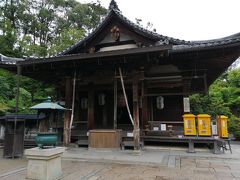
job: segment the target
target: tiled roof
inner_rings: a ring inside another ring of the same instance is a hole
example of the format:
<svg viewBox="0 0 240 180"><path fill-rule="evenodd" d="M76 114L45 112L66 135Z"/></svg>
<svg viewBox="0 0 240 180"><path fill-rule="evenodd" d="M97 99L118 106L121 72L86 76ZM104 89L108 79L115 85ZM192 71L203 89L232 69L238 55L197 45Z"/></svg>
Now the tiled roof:
<svg viewBox="0 0 240 180"><path fill-rule="evenodd" d="M19 119L32 120L36 120L45 118L45 115L41 114L40 115L34 114L16 114L18 115L14 114L8 114L4 116L0 116L0 120L10 119L14 119L16 116L18 120Z"/></svg>
<svg viewBox="0 0 240 180"><path fill-rule="evenodd" d="M227 45L231 44L240 43L240 33L238 33L236 34L222 38L210 40L202 41L192 41L188 44L174 45L173 47L173 51L191 50L195 48L204 48L215 47Z"/></svg>
<svg viewBox="0 0 240 180"><path fill-rule="evenodd" d="M95 30L91 32L88 36L84 38L75 44L69 47L63 51L57 54L57 56L59 56L64 55L68 53L72 50L84 44L89 40L93 38L97 32L104 28L105 24L107 24L111 18L111 17L115 15L116 16L124 23L129 26L133 28L137 33L154 40L155 41L160 43L161 44L175 44L173 45L182 44L188 44L191 42L187 41L181 40L166 36L164 36L155 32L150 31L134 23L128 19L124 16L122 14L119 10L113 9L111 9L103 20Z"/></svg>
<svg viewBox="0 0 240 180"><path fill-rule="evenodd" d="M12 65L16 64L17 61L24 61L24 59L20 58L16 58L4 56L5 55L0 54L0 64L5 64Z"/></svg>
<svg viewBox="0 0 240 180"><path fill-rule="evenodd" d="M203 41L187 41L174 38L162 35L155 32L150 31L131 21L124 16L122 14L119 10L118 8L110 8L110 9L107 15L104 19L95 30L86 37L81 40L75 44L69 47L63 51L56 56L60 56L65 55L76 48L85 44L94 37L100 30L104 28L105 24L107 24L111 18L112 16L116 16L118 18L124 23L134 29L135 32L141 35L151 39L154 41L156 41L155 45L173 44L173 51L190 50L190 49L199 48L206 48L216 46L227 45L232 43L236 43L240 42L240 33L235 34L230 36L218 39L209 40Z"/></svg>

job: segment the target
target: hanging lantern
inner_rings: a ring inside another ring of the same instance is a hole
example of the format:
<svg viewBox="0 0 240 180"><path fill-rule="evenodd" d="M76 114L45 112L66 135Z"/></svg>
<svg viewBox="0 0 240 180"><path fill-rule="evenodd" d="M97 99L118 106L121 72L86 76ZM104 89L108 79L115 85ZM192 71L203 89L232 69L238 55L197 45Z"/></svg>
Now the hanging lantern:
<svg viewBox="0 0 240 180"><path fill-rule="evenodd" d="M88 107L88 99L86 98L81 98L80 104L81 102L81 108L83 109L87 109Z"/></svg>
<svg viewBox="0 0 240 180"><path fill-rule="evenodd" d="M164 98L162 96L158 96L156 99L156 105L157 109L163 109L164 107Z"/></svg>

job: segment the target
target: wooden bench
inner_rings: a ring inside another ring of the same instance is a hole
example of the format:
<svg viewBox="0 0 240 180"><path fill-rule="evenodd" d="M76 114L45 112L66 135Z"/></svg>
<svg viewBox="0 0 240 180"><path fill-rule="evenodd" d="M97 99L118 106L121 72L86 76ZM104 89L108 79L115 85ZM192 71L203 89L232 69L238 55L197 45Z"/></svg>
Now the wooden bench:
<svg viewBox="0 0 240 180"><path fill-rule="evenodd" d="M191 153L195 153L194 143L195 144L213 144L213 153L215 154L224 153L224 151L222 147L224 147L224 144L226 144L226 142L224 139L209 137L168 137L150 136L143 136L142 138L143 142L169 142L184 143L188 143L188 152Z"/></svg>

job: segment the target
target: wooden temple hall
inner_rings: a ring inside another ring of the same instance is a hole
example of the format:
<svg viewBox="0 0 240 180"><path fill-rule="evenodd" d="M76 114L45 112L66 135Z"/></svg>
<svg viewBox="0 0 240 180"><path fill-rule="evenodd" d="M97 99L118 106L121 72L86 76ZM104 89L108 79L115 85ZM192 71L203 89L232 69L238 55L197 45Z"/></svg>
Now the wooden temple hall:
<svg viewBox="0 0 240 180"><path fill-rule="evenodd" d="M58 100L65 102L65 108L71 110L65 112L63 127L63 141L66 146L72 141L81 144L87 143L92 147L97 146L102 147L107 144L119 143L119 133L122 137L131 138L135 149L139 149L142 141L146 141L151 137L172 137L183 134L183 115L192 111L189 105L189 96L194 93L207 93L209 87L240 55L240 33L218 39L202 41L185 41L161 35L143 28L135 24L123 16L116 3L112 0L110 4L108 13L96 29L86 37L53 57L20 59L2 58L1 67L13 70L18 69L18 74L56 85ZM105 136L108 142L103 141ZM87 140L92 137L92 141Z"/></svg>

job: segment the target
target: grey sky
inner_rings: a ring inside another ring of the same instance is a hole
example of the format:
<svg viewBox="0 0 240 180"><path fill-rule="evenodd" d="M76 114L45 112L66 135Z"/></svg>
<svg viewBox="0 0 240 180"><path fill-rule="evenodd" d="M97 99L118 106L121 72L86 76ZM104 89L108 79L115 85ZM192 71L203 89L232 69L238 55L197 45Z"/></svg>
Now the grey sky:
<svg viewBox="0 0 240 180"><path fill-rule="evenodd" d="M157 30L158 33L176 38L187 40L201 40L219 38L240 32L240 0L146 0L116 0L120 9L125 16L131 20L135 22L135 18L139 18L143 20L143 25L145 25L149 22L153 23L153 27ZM104 7L108 8L110 0L100 0L100 1ZM81 2L95 2L98 0L78 0Z"/></svg>

